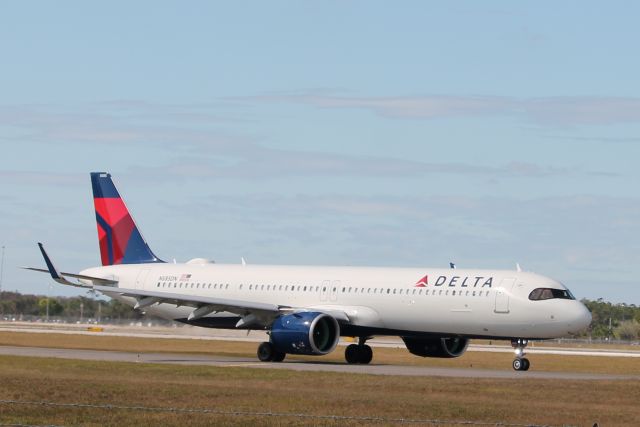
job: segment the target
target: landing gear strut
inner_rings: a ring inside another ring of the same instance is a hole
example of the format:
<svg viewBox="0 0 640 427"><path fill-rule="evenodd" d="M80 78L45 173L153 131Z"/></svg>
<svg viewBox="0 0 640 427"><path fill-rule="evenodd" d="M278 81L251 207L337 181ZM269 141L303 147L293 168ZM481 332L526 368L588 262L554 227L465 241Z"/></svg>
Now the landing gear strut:
<svg viewBox="0 0 640 427"><path fill-rule="evenodd" d="M265 362L282 362L287 354L276 350L272 343L268 342L264 342L259 345L257 352L257 355L260 361Z"/></svg>
<svg viewBox="0 0 640 427"><path fill-rule="evenodd" d="M512 363L513 369L517 371L527 371L530 366L530 361L525 357L525 349L528 343L528 339L514 339L510 342L513 348L516 356Z"/></svg>
<svg viewBox="0 0 640 427"><path fill-rule="evenodd" d="M366 345L365 343L368 337L359 337L359 344L350 344L345 350L345 358L348 364L369 364L371 361L373 356L373 352L370 346Z"/></svg>

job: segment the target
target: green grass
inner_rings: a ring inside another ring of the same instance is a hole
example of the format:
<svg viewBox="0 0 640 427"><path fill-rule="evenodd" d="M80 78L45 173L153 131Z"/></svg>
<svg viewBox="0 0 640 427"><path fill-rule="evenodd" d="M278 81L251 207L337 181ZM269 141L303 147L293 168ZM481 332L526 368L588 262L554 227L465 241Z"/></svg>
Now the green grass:
<svg viewBox="0 0 640 427"><path fill-rule="evenodd" d="M1 356L0 361L0 399L7 400L91 403L132 406L137 405L153 407L202 408L230 411L302 413L316 415L372 416L388 419L398 418L484 421L490 423L513 423L591 425L597 421L602 425L635 426L639 417L640 385L637 381L598 381L510 380L377 376L371 375L253 369L100 362ZM0 423L127 426L154 425L198 426L205 425L326 425L332 422L325 419L302 419L291 417L228 416L212 414L157 413L133 410L47 407L9 404L0 404ZM363 421L335 421L336 425L364 425Z"/></svg>

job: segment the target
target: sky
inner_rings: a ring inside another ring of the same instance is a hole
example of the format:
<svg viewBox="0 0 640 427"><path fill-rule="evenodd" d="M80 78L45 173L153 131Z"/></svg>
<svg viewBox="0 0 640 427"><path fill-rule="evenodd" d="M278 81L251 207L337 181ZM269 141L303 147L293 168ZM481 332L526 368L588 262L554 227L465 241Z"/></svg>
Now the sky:
<svg viewBox="0 0 640 427"><path fill-rule="evenodd" d="M287 264L440 267L515 269L515 265L562 281L578 297L640 305L640 82L638 2L383 1L235 1L39 2L27 0L0 4L0 245L5 247L2 288L26 293L72 295L84 292L54 284L45 276L19 268L44 265L35 242L43 242L60 270L74 272L100 263L89 178L91 171L110 171L146 239L159 258L181 262L200 256L224 263Z"/></svg>

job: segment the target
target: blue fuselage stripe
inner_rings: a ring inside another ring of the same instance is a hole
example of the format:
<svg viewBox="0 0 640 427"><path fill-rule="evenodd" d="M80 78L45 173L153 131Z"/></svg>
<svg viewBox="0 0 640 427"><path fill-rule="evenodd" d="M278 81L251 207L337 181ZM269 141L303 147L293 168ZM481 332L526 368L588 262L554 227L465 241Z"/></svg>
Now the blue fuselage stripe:
<svg viewBox="0 0 640 427"><path fill-rule="evenodd" d="M114 264L113 241L112 234L112 229L104 219L96 212L96 219L98 224L105 232L107 239L108 256L109 262L109 266Z"/></svg>

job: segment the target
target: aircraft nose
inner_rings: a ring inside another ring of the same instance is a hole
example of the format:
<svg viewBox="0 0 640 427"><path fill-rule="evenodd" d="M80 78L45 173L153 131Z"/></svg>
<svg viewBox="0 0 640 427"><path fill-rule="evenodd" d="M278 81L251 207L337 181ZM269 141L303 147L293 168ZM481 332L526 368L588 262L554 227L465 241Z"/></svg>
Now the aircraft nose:
<svg viewBox="0 0 640 427"><path fill-rule="evenodd" d="M574 332L578 332L583 330L589 326L592 320L592 316L590 312L585 305L580 302L576 301L576 305L574 307L571 325Z"/></svg>

